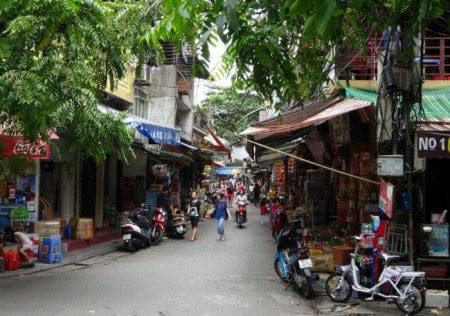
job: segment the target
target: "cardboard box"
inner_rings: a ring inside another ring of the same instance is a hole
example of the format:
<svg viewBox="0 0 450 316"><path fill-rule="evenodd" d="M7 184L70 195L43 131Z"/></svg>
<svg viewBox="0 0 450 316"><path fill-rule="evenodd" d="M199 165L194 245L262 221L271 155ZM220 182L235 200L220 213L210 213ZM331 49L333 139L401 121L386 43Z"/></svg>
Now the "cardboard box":
<svg viewBox="0 0 450 316"><path fill-rule="evenodd" d="M17 243L16 245L12 245L0 247L0 257L3 253L10 252L17 252L18 250L17 245L18 247Z"/></svg>
<svg viewBox="0 0 450 316"><path fill-rule="evenodd" d="M311 258L313 263L313 266L312 270L316 272L334 272L334 268L333 255L332 253L325 253L320 255L316 254L311 254L310 257Z"/></svg>
<svg viewBox="0 0 450 316"><path fill-rule="evenodd" d="M64 222L59 219L54 219L56 220L52 220L38 221L34 223L34 233L40 236L41 237L49 237L61 235L61 230L65 229L64 228Z"/></svg>
<svg viewBox="0 0 450 316"><path fill-rule="evenodd" d="M69 222L69 224L72 228L72 235L77 239L93 239L93 228L94 226L93 219L87 218L71 218Z"/></svg>

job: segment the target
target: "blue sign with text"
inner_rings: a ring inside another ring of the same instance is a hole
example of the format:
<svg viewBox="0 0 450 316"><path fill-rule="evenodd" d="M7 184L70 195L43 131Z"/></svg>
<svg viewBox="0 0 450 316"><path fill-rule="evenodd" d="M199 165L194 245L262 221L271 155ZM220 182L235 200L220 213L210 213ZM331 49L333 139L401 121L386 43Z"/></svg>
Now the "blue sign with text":
<svg viewBox="0 0 450 316"><path fill-rule="evenodd" d="M146 124L142 124L137 127L137 131L154 143L162 144L175 145L180 145L181 141L181 135L180 130L174 129L153 125Z"/></svg>

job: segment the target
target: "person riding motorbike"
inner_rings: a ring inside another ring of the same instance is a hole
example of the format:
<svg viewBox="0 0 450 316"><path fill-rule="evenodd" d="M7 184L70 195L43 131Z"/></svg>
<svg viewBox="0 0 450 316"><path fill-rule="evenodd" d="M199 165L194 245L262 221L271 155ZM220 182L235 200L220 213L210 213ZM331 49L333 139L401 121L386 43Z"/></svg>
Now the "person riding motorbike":
<svg viewBox="0 0 450 316"><path fill-rule="evenodd" d="M236 198L236 203L237 207L235 213L235 218L237 221L238 207L244 205L248 205L249 203L248 198L247 200L247 195L245 194L243 189L242 189L238 191L238 194ZM247 211L245 209L244 217L246 221L247 218Z"/></svg>

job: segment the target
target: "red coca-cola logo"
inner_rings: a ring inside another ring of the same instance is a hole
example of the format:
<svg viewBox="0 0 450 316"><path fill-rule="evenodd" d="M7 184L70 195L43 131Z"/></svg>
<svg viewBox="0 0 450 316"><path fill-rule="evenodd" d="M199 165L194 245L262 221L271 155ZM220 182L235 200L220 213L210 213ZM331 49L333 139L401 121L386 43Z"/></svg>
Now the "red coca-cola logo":
<svg viewBox="0 0 450 316"><path fill-rule="evenodd" d="M37 142L31 143L22 139L19 139L15 144L13 149L13 153L17 155L24 155L34 157L42 157L40 158L46 157L48 153L47 150L47 144L44 142Z"/></svg>

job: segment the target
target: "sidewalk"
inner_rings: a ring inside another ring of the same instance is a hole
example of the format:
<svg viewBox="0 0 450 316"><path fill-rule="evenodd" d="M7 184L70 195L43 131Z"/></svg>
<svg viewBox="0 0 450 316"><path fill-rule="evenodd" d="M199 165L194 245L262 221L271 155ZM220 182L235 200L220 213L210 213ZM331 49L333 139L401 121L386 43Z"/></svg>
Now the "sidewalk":
<svg viewBox="0 0 450 316"><path fill-rule="evenodd" d="M58 268L69 265L101 255L107 254L115 251L119 249L122 244L121 239L117 239L107 242L106 242L89 247L78 250L63 253L62 263L56 264L58 263L50 264L35 262L35 267L30 269L22 269L10 271L5 271L4 273L0 273L0 279L5 278L23 275L27 275Z"/></svg>

